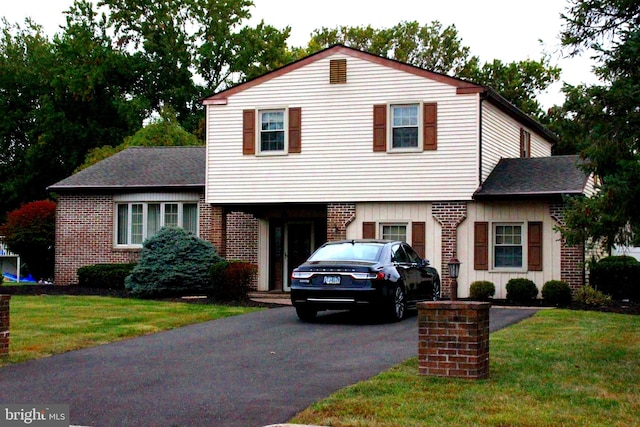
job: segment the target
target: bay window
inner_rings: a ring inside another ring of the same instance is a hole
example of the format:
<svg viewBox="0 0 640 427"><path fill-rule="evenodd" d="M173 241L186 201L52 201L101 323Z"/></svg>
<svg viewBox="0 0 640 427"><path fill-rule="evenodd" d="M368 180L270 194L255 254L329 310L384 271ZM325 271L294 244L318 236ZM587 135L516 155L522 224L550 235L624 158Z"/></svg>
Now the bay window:
<svg viewBox="0 0 640 427"><path fill-rule="evenodd" d="M143 241L153 236L164 226L180 227L197 235L198 231L198 208L197 203L173 202L129 202L129 203L116 203L116 231L115 242L117 246L141 246Z"/></svg>

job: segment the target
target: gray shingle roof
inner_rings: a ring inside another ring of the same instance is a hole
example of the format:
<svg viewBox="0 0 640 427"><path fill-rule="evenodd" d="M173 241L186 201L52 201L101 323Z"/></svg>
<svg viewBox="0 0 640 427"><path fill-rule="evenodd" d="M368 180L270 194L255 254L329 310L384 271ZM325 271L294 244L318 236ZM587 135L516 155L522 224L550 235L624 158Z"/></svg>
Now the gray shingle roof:
<svg viewBox="0 0 640 427"><path fill-rule="evenodd" d="M474 199L506 197L556 196L574 194L583 194L589 176L579 167L581 159L576 155L559 156L532 158L501 159L482 185L474 194Z"/></svg>
<svg viewBox="0 0 640 427"><path fill-rule="evenodd" d="M118 153L48 187L49 191L96 190L102 189L155 188L185 188L204 187L205 181L205 146L194 146L192 147L132 147Z"/></svg>

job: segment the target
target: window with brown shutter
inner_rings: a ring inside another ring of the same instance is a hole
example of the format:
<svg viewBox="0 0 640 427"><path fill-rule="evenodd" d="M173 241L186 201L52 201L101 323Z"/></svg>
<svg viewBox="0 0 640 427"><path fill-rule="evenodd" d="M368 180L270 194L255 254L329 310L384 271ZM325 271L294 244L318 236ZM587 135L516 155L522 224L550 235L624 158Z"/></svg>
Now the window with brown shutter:
<svg viewBox="0 0 640 427"><path fill-rule="evenodd" d="M335 59L330 61L330 84L345 84L347 81L347 59Z"/></svg>
<svg viewBox="0 0 640 427"><path fill-rule="evenodd" d="M437 150L437 103L425 103L423 106L423 150Z"/></svg>
<svg viewBox="0 0 640 427"><path fill-rule="evenodd" d="M301 153L301 108L297 107L295 108L289 108L289 115L288 119L289 123L288 148L289 153Z"/></svg>
<svg viewBox="0 0 640 427"><path fill-rule="evenodd" d="M488 270L489 264L488 266L489 233L488 222L474 222L474 270Z"/></svg>
<svg viewBox="0 0 640 427"><path fill-rule="evenodd" d="M425 222L412 222L412 233L411 231L412 244L411 244L414 249L421 258L425 258L425 248L426 244L425 238L426 230L426 226Z"/></svg>
<svg viewBox="0 0 640 427"><path fill-rule="evenodd" d="M362 227L362 235L364 239L375 239L376 237L376 223L374 222L363 222Z"/></svg>
<svg viewBox="0 0 640 427"><path fill-rule="evenodd" d="M387 129L386 131L387 119L387 104L380 104L378 105L374 105L373 110L373 152L384 152L387 148L386 139Z"/></svg>
<svg viewBox="0 0 640 427"><path fill-rule="evenodd" d="M531 136L529 132L522 128L520 130L520 157L523 158L530 158L531 155L530 150L530 142Z"/></svg>
<svg viewBox="0 0 640 427"><path fill-rule="evenodd" d="M529 222L528 225L528 265L528 270L533 271L542 271L542 222Z"/></svg>
<svg viewBox="0 0 640 427"><path fill-rule="evenodd" d="M243 110L243 154L248 155L255 154L255 134L256 136L255 127L255 110Z"/></svg>

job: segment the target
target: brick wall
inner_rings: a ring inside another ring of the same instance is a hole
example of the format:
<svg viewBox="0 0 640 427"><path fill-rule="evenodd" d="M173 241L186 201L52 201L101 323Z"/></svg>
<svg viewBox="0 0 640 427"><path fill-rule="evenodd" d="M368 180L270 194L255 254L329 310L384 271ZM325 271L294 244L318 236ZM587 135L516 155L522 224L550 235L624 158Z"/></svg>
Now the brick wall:
<svg viewBox="0 0 640 427"><path fill-rule="evenodd" d="M56 233L54 283L58 285L65 285L78 283L77 270L81 267L101 263L121 263L136 262L139 258L140 249L115 249L113 244L114 234L114 204L112 194L82 195L62 194L58 197L56 212ZM214 244L220 253L220 247L224 255L225 244L224 237L224 217L222 209L213 207L205 203L202 195L199 203L200 215L200 236Z"/></svg>
<svg viewBox="0 0 640 427"><path fill-rule="evenodd" d="M251 263L257 266L258 262L258 220L251 214L240 212L229 212L226 216L226 222L227 226L226 233L226 257L231 260L239 260Z"/></svg>
<svg viewBox="0 0 640 427"><path fill-rule="evenodd" d="M11 295L0 295L0 356L6 355L9 353L10 335L10 303Z"/></svg>
<svg viewBox="0 0 640 427"><path fill-rule="evenodd" d="M561 280L569 284L573 292L585 285L585 249L584 245L579 245L571 246L567 245L563 238L561 246ZM564 226L564 204L560 203L550 204L550 215L559 225Z"/></svg>
<svg viewBox="0 0 640 427"><path fill-rule="evenodd" d="M346 239L346 230L349 224L355 219L356 213L356 207L355 203L329 203L327 206L327 241Z"/></svg>
<svg viewBox="0 0 640 427"><path fill-rule="evenodd" d="M457 228L467 217L467 202L434 202L432 205L432 215L440 224L442 229L441 252L441 265L439 269L441 278L441 293L443 297L451 297L451 290L452 280L448 274L448 268L447 264L452 257L457 257Z"/></svg>
<svg viewBox="0 0 640 427"><path fill-rule="evenodd" d="M490 304L475 302L442 302L427 302L418 304L418 342L419 374L424 375L473 379L483 379L489 376L489 316Z"/></svg>

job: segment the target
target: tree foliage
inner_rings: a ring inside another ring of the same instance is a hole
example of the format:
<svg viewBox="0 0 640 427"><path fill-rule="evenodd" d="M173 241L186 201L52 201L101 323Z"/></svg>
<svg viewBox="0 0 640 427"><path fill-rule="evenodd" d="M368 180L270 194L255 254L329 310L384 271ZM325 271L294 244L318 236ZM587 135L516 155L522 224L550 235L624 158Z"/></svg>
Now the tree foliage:
<svg viewBox="0 0 640 427"><path fill-rule="evenodd" d="M133 135L124 139L124 142L116 146L107 145L91 149L87 154L84 163L75 171L77 172L130 147L137 146L193 146L202 145L202 143L195 135L184 130L178 123L175 115L170 109L166 108L161 113L161 117L153 120L148 124L139 130Z"/></svg>
<svg viewBox="0 0 640 427"><path fill-rule="evenodd" d="M9 212L6 222L0 227L0 235L4 236L5 242L10 250L19 255L26 264L33 277L39 280L47 280L53 278L55 232L55 218L56 204L48 200L41 200L28 203L13 211Z"/></svg>
<svg viewBox="0 0 640 427"><path fill-rule="evenodd" d="M563 231L570 242L583 242L588 240L609 247L615 244L627 245L640 242L640 159L640 25L640 3L621 0L572 0L564 16L565 24L562 35L563 43L574 53L588 47L597 52L598 66L595 71L602 83L588 87L584 86L565 86L567 101L558 114L565 119L563 136L576 142L585 162L585 170L597 177L598 191L593 197L571 201Z"/></svg>

